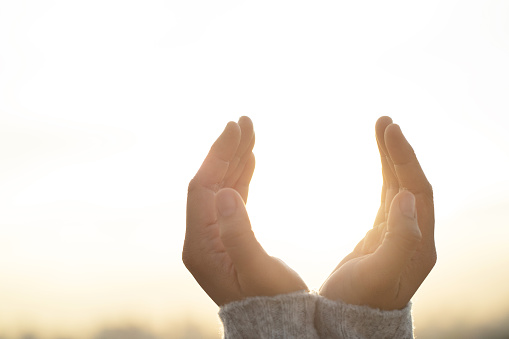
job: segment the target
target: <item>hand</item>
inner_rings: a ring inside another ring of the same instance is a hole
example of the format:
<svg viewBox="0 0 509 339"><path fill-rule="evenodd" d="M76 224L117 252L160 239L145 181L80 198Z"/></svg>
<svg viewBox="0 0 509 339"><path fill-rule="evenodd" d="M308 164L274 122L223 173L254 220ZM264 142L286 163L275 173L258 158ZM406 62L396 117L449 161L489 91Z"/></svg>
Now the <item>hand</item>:
<svg viewBox="0 0 509 339"><path fill-rule="evenodd" d="M432 188L427 180L411 147L403 135L399 126L393 123L389 117L382 117L376 123L376 134L382 165L383 183L381 204L373 227L359 243L351 253L342 260L322 286L319 294L333 300L341 300L350 304L366 305L375 308L390 310L404 308L433 267L436 261L436 253L434 241L434 209Z"/></svg>
<svg viewBox="0 0 509 339"><path fill-rule="evenodd" d="M183 252L183 262L204 290L219 306L251 296L271 296L307 289L306 285L298 275L281 261L268 255L257 241L252 231L245 205L247 201L249 185L255 168L255 159L252 151L255 139L251 120L246 117L240 117L238 124L230 121L221 135L212 146L200 169L190 183L188 192L186 233Z"/></svg>

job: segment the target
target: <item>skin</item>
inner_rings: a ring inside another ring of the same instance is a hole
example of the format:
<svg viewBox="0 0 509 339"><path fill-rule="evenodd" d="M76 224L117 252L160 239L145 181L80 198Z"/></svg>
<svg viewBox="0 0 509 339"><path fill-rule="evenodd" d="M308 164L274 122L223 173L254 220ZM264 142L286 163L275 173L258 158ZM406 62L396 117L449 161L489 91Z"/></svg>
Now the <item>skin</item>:
<svg viewBox="0 0 509 339"><path fill-rule="evenodd" d="M183 262L207 294L220 306L230 302L254 296L272 296L308 289L299 275L280 260L267 254L254 236L246 209L249 185L255 166L253 151L255 137L251 119L242 116L237 123L230 122L211 148L201 167L190 183L188 192L186 234L183 251ZM376 124L376 135L382 162L383 184L381 205L373 227L349 255L342 260L322 286L319 293L326 298L388 310L404 308L436 262L436 254L434 242L434 215L432 190L419 164L411 147L396 124L389 117L381 117Z"/></svg>
<svg viewBox="0 0 509 339"><path fill-rule="evenodd" d="M249 185L254 171L255 159L252 151L255 139L252 122L248 117L241 117L237 123L229 122L225 129L213 145L197 174L190 182L188 191L186 235L183 252L183 262L204 290L218 306L252 296L271 296L307 289L306 285L296 272L291 269L279 259L269 256L254 237L245 207L247 201ZM234 212L230 215L222 215L218 208L222 201L226 207L233 207Z"/></svg>
<svg viewBox="0 0 509 339"><path fill-rule="evenodd" d="M434 239L434 208L432 188L425 176L412 148L402 133L399 126L393 123L390 117L381 117L376 124L376 136L382 164L383 183L380 206L373 227L358 244L353 251L342 260L322 286L319 293L325 297L334 300L342 299L345 303L364 305L387 310L400 309L406 306L435 264L437 258ZM414 218L409 218L400 212L400 206L405 203L414 204L415 214Z"/></svg>

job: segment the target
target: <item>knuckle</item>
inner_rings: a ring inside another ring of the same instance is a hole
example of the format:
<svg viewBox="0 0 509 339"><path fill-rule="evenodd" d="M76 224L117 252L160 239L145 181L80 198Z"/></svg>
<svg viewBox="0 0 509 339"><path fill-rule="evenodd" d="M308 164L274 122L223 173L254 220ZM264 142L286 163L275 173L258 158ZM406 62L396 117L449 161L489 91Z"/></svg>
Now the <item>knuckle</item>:
<svg viewBox="0 0 509 339"><path fill-rule="evenodd" d="M435 249L430 255L429 260L430 270L436 265L437 261L437 253Z"/></svg>
<svg viewBox="0 0 509 339"><path fill-rule="evenodd" d="M196 189L197 185L196 179L195 178L191 179L191 180L188 185L188 194L192 192Z"/></svg>
<svg viewBox="0 0 509 339"><path fill-rule="evenodd" d="M196 261L195 262L194 257L185 247L182 252L182 260L186 268L190 271L191 271L194 269Z"/></svg>
<svg viewBox="0 0 509 339"><path fill-rule="evenodd" d="M437 254L435 250L431 251L429 251L423 254L420 261L420 264L424 273L425 271L428 275L432 270L436 264L437 260Z"/></svg>
<svg viewBox="0 0 509 339"><path fill-rule="evenodd" d="M426 185L426 189L424 191L427 197L428 196L432 202L433 200L433 189L432 185L428 182Z"/></svg>

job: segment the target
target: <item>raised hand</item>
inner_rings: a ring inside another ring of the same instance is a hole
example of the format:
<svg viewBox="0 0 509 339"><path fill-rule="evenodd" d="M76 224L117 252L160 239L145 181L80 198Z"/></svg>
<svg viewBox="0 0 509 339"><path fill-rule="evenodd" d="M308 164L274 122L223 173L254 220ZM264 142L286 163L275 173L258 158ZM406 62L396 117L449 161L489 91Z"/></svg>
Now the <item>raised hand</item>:
<svg viewBox="0 0 509 339"><path fill-rule="evenodd" d="M381 117L376 124L376 134L382 165L383 183L381 204L373 227L359 243L351 253L342 260L322 286L319 294L333 300L341 300L350 304L365 305L386 310L400 309L405 307L433 267L436 261L436 253L434 239L434 209L432 188L422 170L412 148L403 135L399 126L393 123L389 117Z"/></svg>
<svg viewBox="0 0 509 339"><path fill-rule="evenodd" d="M257 241L252 231L245 205L247 201L249 185L254 171L255 159L252 151L255 139L252 122L248 117L241 117L238 123L230 122L221 135L212 146L210 151L196 175L190 182L188 191L186 233L183 252L183 260L185 265L208 295L220 306L230 302L253 296L271 296L307 289L306 285L298 275L281 261L268 255Z"/></svg>

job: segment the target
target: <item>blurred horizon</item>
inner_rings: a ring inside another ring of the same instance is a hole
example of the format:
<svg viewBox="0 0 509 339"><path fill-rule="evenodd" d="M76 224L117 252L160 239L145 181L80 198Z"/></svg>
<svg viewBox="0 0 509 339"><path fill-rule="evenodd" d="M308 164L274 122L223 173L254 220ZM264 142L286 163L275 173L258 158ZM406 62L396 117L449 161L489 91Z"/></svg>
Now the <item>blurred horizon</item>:
<svg viewBox="0 0 509 339"><path fill-rule="evenodd" d="M248 209L255 234L268 253L285 261L303 277L310 289L317 289L335 266L371 228L378 207L382 178L373 125L379 116L392 116L412 145L435 193L437 264L412 301L417 338L501 338L509 335L509 246L509 136L507 129L509 75L509 3L500 0L351 2L261 1L104 1L0 1L0 339L163 338L219 338L220 327L216 307L181 263L187 187L210 147L228 121L249 115L255 125L257 166L251 186Z"/></svg>
<svg viewBox="0 0 509 339"><path fill-rule="evenodd" d="M196 320L185 323L175 323L164 330L157 331L152 329L148 326L132 323L112 325L93 330L89 334L73 335L58 335L36 334L39 332L26 329L15 335L0 335L0 339L212 339L219 338L221 331L219 327L214 327L200 326ZM499 339L506 338L509 331L509 307L506 312L501 314L498 318L493 319L480 325L461 321L445 326L416 327L414 334L416 338L424 339L445 338L456 338L475 339L479 338L494 339Z"/></svg>

